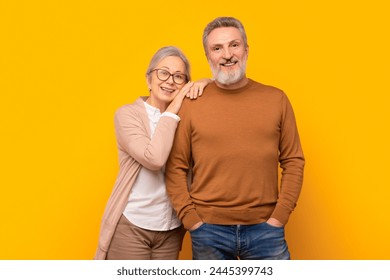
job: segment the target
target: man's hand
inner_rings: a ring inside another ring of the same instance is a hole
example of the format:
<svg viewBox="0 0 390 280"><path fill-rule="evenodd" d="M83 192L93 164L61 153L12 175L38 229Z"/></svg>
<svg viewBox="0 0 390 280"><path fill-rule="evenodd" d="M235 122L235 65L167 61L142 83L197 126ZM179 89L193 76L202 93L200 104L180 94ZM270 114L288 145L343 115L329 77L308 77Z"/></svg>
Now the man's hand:
<svg viewBox="0 0 390 280"><path fill-rule="evenodd" d="M197 229L202 225L203 225L203 222L199 222L197 223L189 229L189 231L193 231Z"/></svg>
<svg viewBox="0 0 390 280"><path fill-rule="evenodd" d="M271 225L271 226L278 227L283 227L283 224L278 220L274 218L269 218L267 221L267 223Z"/></svg>

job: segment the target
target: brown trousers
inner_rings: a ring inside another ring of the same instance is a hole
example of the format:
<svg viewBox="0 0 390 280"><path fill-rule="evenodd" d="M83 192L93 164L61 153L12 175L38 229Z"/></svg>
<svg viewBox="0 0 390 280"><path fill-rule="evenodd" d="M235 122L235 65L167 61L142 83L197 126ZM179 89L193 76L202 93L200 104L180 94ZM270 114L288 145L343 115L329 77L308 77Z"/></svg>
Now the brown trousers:
<svg viewBox="0 0 390 280"><path fill-rule="evenodd" d="M122 214L117 226L107 253L107 260L177 260L181 249L183 238L186 232L182 226L173 230L165 231L156 231L143 229L138 227L133 224Z"/></svg>

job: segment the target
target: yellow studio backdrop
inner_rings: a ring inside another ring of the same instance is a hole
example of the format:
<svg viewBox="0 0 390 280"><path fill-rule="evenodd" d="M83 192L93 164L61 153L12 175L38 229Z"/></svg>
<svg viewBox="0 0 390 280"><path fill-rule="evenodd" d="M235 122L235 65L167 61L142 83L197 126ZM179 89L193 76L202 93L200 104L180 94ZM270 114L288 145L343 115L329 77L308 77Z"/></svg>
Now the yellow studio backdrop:
<svg viewBox="0 0 390 280"><path fill-rule="evenodd" d="M303 189L298 205L287 226L287 239L293 259L390 259L390 226L388 222L390 188L387 179L389 152L389 48L389 9L387 1L252 1L248 3L237 1L140 1L135 5L130 1L51 1L47 0L21 1L1 0L0 5L0 132L0 259L92 259L96 249L100 221L118 171L117 153L114 135L113 114L118 107L148 93L144 76L149 59L158 48L167 45L178 45L191 60L193 79L211 76L202 48L201 37L204 26L216 16L235 16L243 22L247 31L250 48L248 66L248 76L261 82L282 88L288 95L293 105L307 162ZM180 258L188 259L192 256L188 235Z"/></svg>

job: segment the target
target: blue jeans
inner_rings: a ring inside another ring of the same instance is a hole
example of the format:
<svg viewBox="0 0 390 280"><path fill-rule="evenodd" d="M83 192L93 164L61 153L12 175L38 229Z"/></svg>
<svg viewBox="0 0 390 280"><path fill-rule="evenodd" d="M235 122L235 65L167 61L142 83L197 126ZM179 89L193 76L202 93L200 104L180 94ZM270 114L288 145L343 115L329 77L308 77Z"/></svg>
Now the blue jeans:
<svg viewBox="0 0 390 280"><path fill-rule="evenodd" d="M194 260L234 260L238 259L247 260L289 260L290 256L284 234L284 227L274 227L265 222L260 224L250 225L226 225L204 224L197 229L190 232L192 241L192 251Z"/></svg>

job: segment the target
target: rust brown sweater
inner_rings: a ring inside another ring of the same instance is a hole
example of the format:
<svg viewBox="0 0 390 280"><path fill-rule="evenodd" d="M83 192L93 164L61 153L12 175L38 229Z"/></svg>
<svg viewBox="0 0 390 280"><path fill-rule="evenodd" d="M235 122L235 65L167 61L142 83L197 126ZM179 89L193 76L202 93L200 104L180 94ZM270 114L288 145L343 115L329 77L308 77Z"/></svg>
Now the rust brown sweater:
<svg viewBox="0 0 390 280"><path fill-rule="evenodd" d="M179 113L181 120L176 131L175 139L166 168L167 189L179 217L187 229L200 221L215 224L253 224L263 222L272 217L285 224L296 205L300 192L303 179L304 159L292 107L286 95L279 89L249 80L248 85L236 90L223 90L212 83L206 88L202 97L195 101L185 100ZM193 177L191 186L187 189L187 173L191 170ZM278 164L282 169L280 192L278 186Z"/></svg>

